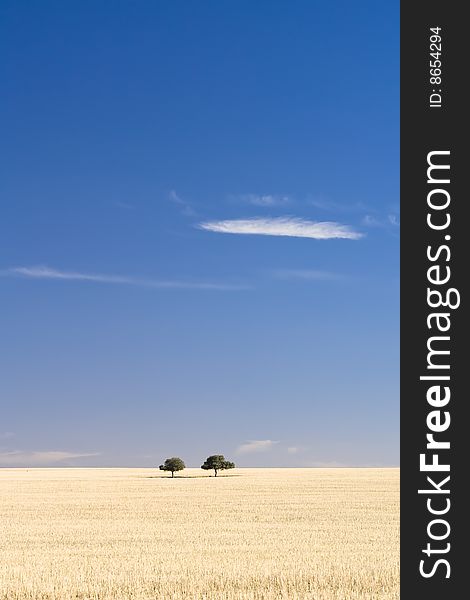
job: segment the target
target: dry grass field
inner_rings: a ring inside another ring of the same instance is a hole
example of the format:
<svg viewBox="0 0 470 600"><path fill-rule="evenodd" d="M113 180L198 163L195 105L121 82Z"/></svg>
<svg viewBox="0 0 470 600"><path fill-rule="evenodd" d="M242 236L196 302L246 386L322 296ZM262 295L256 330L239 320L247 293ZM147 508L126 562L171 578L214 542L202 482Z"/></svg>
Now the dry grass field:
<svg viewBox="0 0 470 600"><path fill-rule="evenodd" d="M169 474L147 469L0 469L0 600L190 600L340 600L399 599L399 469L236 469L215 478L200 470L187 469L172 480Z"/></svg>

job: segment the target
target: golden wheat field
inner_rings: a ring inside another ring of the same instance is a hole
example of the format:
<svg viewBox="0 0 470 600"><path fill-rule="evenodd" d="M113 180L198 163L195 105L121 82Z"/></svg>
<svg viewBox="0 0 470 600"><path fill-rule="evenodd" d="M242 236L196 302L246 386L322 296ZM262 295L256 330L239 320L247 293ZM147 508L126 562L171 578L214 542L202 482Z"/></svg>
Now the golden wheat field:
<svg viewBox="0 0 470 600"><path fill-rule="evenodd" d="M215 478L197 469L187 469L174 478L151 469L70 469L0 469L0 599L5 600L148 600L153 599L176 600L308 600L399 599L399 469L238 469Z"/></svg>

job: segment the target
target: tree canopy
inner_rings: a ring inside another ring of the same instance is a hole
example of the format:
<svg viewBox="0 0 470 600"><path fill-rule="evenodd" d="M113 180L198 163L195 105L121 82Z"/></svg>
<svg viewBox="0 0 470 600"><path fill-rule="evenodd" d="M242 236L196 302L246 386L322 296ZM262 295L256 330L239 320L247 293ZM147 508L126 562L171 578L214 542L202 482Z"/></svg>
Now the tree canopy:
<svg viewBox="0 0 470 600"><path fill-rule="evenodd" d="M235 463L232 462L225 459L224 455L210 455L206 460L201 467L204 470L214 470L215 475L216 477L219 470L224 470L231 469L235 467Z"/></svg>
<svg viewBox="0 0 470 600"><path fill-rule="evenodd" d="M181 458L177 457L172 457L166 459L163 464L159 466L159 469L163 471L170 471L174 478L174 472L180 471L185 468L185 463Z"/></svg>

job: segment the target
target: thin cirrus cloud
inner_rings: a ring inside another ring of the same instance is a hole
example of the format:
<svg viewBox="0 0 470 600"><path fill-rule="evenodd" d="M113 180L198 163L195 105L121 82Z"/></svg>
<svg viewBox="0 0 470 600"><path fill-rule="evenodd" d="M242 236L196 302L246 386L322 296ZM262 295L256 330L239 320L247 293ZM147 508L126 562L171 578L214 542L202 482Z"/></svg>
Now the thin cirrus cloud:
<svg viewBox="0 0 470 600"><path fill-rule="evenodd" d="M368 208L362 201L350 203L339 203L334 201L328 200L321 198L310 198L306 203L318 209L330 212L343 213L353 213L362 212Z"/></svg>
<svg viewBox="0 0 470 600"><path fill-rule="evenodd" d="M116 204L117 207L126 210L132 210L136 207L132 204L127 202L120 201L117 201Z"/></svg>
<svg viewBox="0 0 470 600"><path fill-rule="evenodd" d="M277 269L272 272L273 276L278 279L287 280L310 281L338 281L344 278L342 275L333 272L311 269Z"/></svg>
<svg viewBox="0 0 470 600"><path fill-rule="evenodd" d="M264 207L282 206L291 203L292 199L288 195L268 194L255 194L252 193L248 194L243 194L236 196L232 196L235 200L253 205L255 206Z"/></svg>
<svg viewBox="0 0 470 600"><path fill-rule="evenodd" d="M213 232L237 234L263 235L272 236L307 238L322 240L329 239L349 239L356 240L362 238L363 234L353 229L349 226L335 222L316 222L307 219L287 216L288 217L263 218L259 217L244 219L223 220L203 222L198 225L199 228Z"/></svg>
<svg viewBox="0 0 470 600"><path fill-rule="evenodd" d="M179 195L177 193L175 190L170 190L169 194L169 198L171 202L178 206L180 213L185 216L195 216L196 212L190 204Z"/></svg>
<svg viewBox="0 0 470 600"><path fill-rule="evenodd" d="M374 216L375 215L366 214L362 220L363 225L369 227L374 227L383 228L391 226L398 227L400 226L400 220L398 214L389 214L386 218Z"/></svg>
<svg viewBox="0 0 470 600"><path fill-rule="evenodd" d="M279 443L278 441L274 441L269 439L267 440L252 440L240 445L236 450L236 454L244 454L264 452L270 450L275 445Z"/></svg>
<svg viewBox="0 0 470 600"><path fill-rule="evenodd" d="M19 277L40 280L54 280L88 282L93 282L103 284L111 284L120 285L137 286L160 289L182 289L205 290L216 290L225 291L249 289L246 285L231 284L214 282L200 282L169 280L142 279L133 277L102 274L96 274L72 271L65 271L52 268L45 266L34 266L30 267L14 267L2 272L2 276Z"/></svg>
<svg viewBox="0 0 470 600"><path fill-rule="evenodd" d="M36 466L62 463L75 459L93 457L99 456L99 453L78 453L62 451L11 451L7 452L0 452L0 465L13 466Z"/></svg>

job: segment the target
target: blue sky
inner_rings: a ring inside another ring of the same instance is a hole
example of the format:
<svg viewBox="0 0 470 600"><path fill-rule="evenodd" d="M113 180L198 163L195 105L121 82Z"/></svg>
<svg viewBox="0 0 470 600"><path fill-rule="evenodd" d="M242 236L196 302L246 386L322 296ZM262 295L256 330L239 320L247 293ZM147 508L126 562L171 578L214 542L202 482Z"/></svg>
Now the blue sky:
<svg viewBox="0 0 470 600"><path fill-rule="evenodd" d="M1 5L2 136L0 295L2 299L0 462L2 466L47 465L154 466L175 453L195 467L210 453L222 453L244 466L398 465L399 183L398 2L179 2L141 1L19 2L5 0Z"/></svg>

